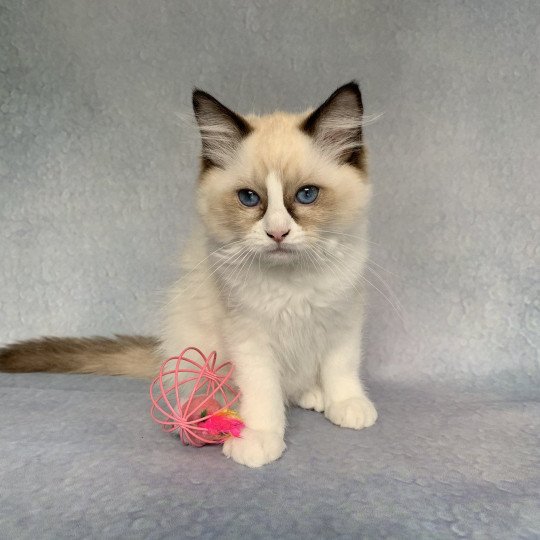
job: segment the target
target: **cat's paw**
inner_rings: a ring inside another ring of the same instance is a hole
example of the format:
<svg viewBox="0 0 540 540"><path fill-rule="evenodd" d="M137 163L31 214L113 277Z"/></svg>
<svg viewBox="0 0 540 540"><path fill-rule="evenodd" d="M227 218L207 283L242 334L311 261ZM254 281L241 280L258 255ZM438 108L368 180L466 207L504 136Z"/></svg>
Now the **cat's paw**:
<svg viewBox="0 0 540 540"><path fill-rule="evenodd" d="M303 394L297 402L298 405L303 408L306 409L314 410L318 412L324 412L324 399L322 391L319 387L315 386L315 387L308 391Z"/></svg>
<svg viewBox="0 0 540 540"><path fill-rule="evenodd" d="M377 418L377 412L372 402L366 398L351 398L346 400L331 403L326 407L325 416L335 424L345 428L360 429L372 426L375 422Z"/></svg>
<svg viewBox="0 0 540 540"><path fill-rule="evenodd" d="M225 441L223 447L223 453L229 458L231 458L238 463L251 467L259 467L276 460L281 456L286 447L282 435L274 432L253 430L248 428L243 428L240 438L231 438Z"/></svg>

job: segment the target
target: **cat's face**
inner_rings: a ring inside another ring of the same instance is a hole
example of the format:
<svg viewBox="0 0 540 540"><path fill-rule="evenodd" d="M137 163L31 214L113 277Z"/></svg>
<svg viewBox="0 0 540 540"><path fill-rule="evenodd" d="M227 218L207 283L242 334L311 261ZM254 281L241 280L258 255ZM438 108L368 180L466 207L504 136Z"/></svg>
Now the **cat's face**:
<svg viewBox="0 0 540 540"><path fill-rule="evenodd" d="M331 237L344 232L358 221L370 200L371 188L367 181L361 128L362 106L358 85L351 83L339 89L316 111L299 115L280 113L259 117L255 116L242 117L226 108L209 95L199 91L194 91L194 107L203 140L202 168L198 191L199 212L210 236L221 245L231 243L239 250L248 248L265 260L279 264L293 261Z"/></svg>

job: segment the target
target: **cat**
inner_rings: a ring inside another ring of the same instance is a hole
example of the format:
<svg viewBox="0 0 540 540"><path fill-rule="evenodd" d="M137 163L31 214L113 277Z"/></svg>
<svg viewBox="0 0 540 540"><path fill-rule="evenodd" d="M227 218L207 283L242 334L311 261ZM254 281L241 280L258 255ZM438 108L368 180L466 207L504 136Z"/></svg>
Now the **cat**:
<svg viewBox="0 0 540 540"><path fill-rule="evenodd" d="M185 347L193 344L206 352L216 350L220 359L231 359L235 367L235 381L242 394L239 411L246 425L241 438L231 438L223 444L223 454L248 467L258 467L278 459L285 450L286 407L291 404L321 412L336 425L356 429L370 427L378 415L362 384L359 373L362 355L361 344L365 297L362 285L367 252L367 215L372 189L367 173L367 161L362 132L363 105L359 85L353 81L338 88L319 108L300 114L277 112L263 116L241 116L198 88L193 93L193 107L202 142L201 165L197 188L198 222L182 259L182 278L173 286L165 310L163 330L159 338L119 336L115 338L43 338L10 345L0 351L0 369L6 371L45 371L116 374L153 378L164 359L177 354Z"/></svg>

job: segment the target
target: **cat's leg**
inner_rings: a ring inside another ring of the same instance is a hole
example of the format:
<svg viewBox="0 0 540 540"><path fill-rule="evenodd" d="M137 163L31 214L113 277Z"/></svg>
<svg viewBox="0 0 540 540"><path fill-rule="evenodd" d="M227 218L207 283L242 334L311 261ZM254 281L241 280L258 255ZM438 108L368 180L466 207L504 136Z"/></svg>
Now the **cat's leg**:
<svg viewBox="0 0 540 540"><path fill-rule="evenodd" d="M268 340L264 335L251 331L249 336L244 336L231 342L229 349L235 365L235 380L241 392L239 412L246 426L239 437L226 440L223 447L224 454L239 463L252 467L258 467L278 459L285 449L284 437L285 427L285 409L281 386L279 370L270 348L263 344Z"/></svg>
<svg viewBox="0 0 540 540"><path fill-rule="evenodd" d="M319 412L323 412L325 407L324 404L324 396L323 391L321 387L316 385L310 389L306 391L296 400L296 404L301 407L305 409L312 410Z"/></svg>
<svg viewBox="0 0 540 540"><path fill-rule="evenodd" d="M343 427L359 429L373 425L377 418L377 413L373 404L367 396L360 379L359 372L361 356L361 335L360 328L356 327L347 330L336 347L326 357L321 367L321 378L323 389L325 408L325 416L334 423Z"/></svg>

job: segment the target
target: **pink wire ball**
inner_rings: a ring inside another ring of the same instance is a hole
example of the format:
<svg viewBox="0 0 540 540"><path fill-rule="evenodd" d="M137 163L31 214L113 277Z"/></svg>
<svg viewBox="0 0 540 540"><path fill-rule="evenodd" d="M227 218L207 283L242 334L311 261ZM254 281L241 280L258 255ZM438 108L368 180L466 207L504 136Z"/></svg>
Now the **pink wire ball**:
<svg viewBox="0 0 540 540"><path fill-rule="evenodd" d="M232 436L239 437L244 424L231 408L239 400L240 394L230 383L234 368L231 362L226 362L216 367L217 354L214 350L207 358L198 348L188 347L177 356L170 358L163 363L157 376L150 385L150 396L152 404L150 413L154 421L161 425L165 432L178 432L182 443L186 445L201 446L208 444L220 444ZM190 359L187 355L200 356L200 360ZM186 385L183 392L182 385Z"/></svg>

